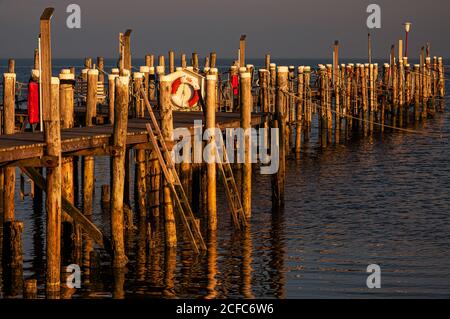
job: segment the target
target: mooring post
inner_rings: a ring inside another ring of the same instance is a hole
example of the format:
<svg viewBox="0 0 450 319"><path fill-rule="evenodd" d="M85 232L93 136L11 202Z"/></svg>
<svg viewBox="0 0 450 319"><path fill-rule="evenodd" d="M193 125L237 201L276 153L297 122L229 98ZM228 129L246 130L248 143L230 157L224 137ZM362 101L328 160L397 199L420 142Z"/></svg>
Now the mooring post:
<svg viewBox="0 0 450 319"><path fill-rule="evenodd" d="M156 67L152 66L150 67L149 68L149 93L148 98L149 96L149 101L154 101L156 98L156 81L155 68Z"/></svg>
<svg viewBox="0 0 450 319"><path fill-rule="evenodd" d="M404 89L405 85L404 80L404 68L403 59L398 61L398 67L399 65L398 72L398 77L399 105L399 111L398 115L399 119L399 127L403 127L404 107Z"/></svg>
<svg viewBox="0 0 450 319"><path fill-rule="evenodd" d="M210 67L211 69L215 69L216 67L217 60L217 56L216 52L211 52L210 55Z"/></svg>
<svg viewBox="0 0 450 319"><path fill-rule="evenodd" d="M59 107L61 118L61 129L74 128L74 95L75 75L71 73L70 69L63 69L59 75L60 86L59 97ZM61 165L62 185L62 196L66 198L70 203L74 204L75 193L74 190L74 183L73 174L74 172L73 157L66 157L62 159ZM72 248L76 249L81 248L81 235L79 227L75 226L72 219L65 212L63 215L63 222L67 226L62 227L63 237L63 250L65 250L66 243Z"/></svg>
<svg viewBox="0 0 450 319"><path fill-rule="evenodd" d="M272 203L274 207L280 207L284 206L285 171L285 159L286 149L285 144L286 108L285 104L286 100L283 90L287 90L288 80L288 68L284 66L280 66L277 71L276 94L275 114L273 127L279 129L279 168L276 174L272 175Z"/></svg>
<svg viewBox="0 0 450 319"><path fill-rule="evenodd" d="M3 78L3 134L15 134L15 95L16 73L4 73ZM15 217L15 205L14 201L15 187L15 167L6 167L4 170L4 205L3 210L4 214L3 221L6 222L13 221Z"/></svg>
<svg viewBox="0 0 450 319"><path fill-rule="evenodd" d="M125 166L126 143L128 118L129 92L129 76L120 76L115 79L115 109L114 107L115 116L113 138L113 146L115 150L112 160L112 170L115 174L112 174L111 221L112 246L114 255L113 262L113 267L118 268L122 268L127 264L128 260L125 253L124 236L124 204Z"/></svg>
<svg viewBox="0 0 450 319"><path fill-rule="evenodd" d="M60 254L61 246L61 201L62 189L61 184L62 180L61 163L61 141L60 126L59 103L59 79L55 77L51 77L51 102L48 107L45 107L45 98L44 83L43 83L44 127L45 140L47 144L47 155L58 158L56 166L51 168L47 168L47 196L46 200L47 216L47 283L46 290L49 298L59 298L60 284L60 270L61 258ZM42 77L43 81L45 77L44 68L42 68L43 72Z"/></svg>
<svg viewBox="0 0 450 319"><path fill-rule="evenodd" d="M50 20L54 12L54 8L46 8L41 16L40 21L41 47L41 72L40 76L42 91L41 99L43 107L44 135L44 139L47 145L46 150L46 155L58 158L54 167L50 167L46 169L47 188L46 205L47 217L46 221L47 225L46 256L46 290L48 298L56 298L60 290L60 248L61 226L61 164L59 159L61 158L61 142L60 125L59 102L59 78L52 78L51 26Z"/></svg>
<svg viewBox="0 0 450 319"><path fill-rule="evenodd" d="M192 64L191 62L194 71L197 72L199 71L199 63L198 54L199 53L196 52L192 53Z"/></svg>
<svg viewBox="0 0 450 319"><path fill-rule="evenodd" d="M271 56L270 54L266 54L265 57L265 68L268 72L270 70Z"/></svg>
<svg viewBox="0 0 450 319"><path fill-rule="evenodd" d="M108 93L109 121L110 124L114 124L114 115L115 95L115 79L120 75L116 74L109 74L108 77Z"/></svg>
<svg viewBox="0 0 450 319"><path fill-rule="evenodd" d="M24 283L24 299L37 299L37 280L35 279L26 279Z"/></svg>
<svg viewBox="0 0 450 319"><path fill-rule="evenodd" d="M215 74L208 74L206 77L206 128L209 132L208 150L211 152L208 154L207 169L207 211L208 229L214 232L217 228L216 187L216 153L215 130L216 97L217 75Z"/></svg>
<svg viewBox="0 0 450 319"><path fill-rule="evenodd" d="M246 58L246 35L241 35L240 40L239 58L239 66L241 67L245 67L246 65L245 56Z"/></svg>
<svg viewBox="0 0 450 319"><path fill-rule="evenodd" d="M181 66L184 70L187 66L187 58L185 53L182 53L181 56L180 60L181 62Z"/></svg>
<svg viewBox="0 0 450 319"><path fill-rule="evenodd" d="M150 75L149 77L150 67L148 66L141 66L139 72L143 74L143 85L145 94L148 98L149 94L149 81ZM145 110L145 106L143 102L142 103L141 101L143 110ZM146 112L144 111L143 111L144 113ZM142 97L141 98L142 100Z"/></svg>
<svg viewBox="0 0 450 319"><path fill-rule="evenodd" d="M296 130L295 151L298 157L299 153L300 155L301 145L302 134L303 114L304 89L304 67L300 66L297 70L298 75L297 90L298 97L295 102L296 106Z"/></svg>
<svg viewBox="0 0 450 319"><path fill-rule="evenodd" d="M23 253L22 236L24 225L24 223L19 221L9 221L4 223L3 234L4 238L3 243L2 261L3 267L3 275L6 279L3 283L4 287L3 288L4 295L10 297L16 297L22 293L23 285Z"/></svg>
<svg viewBox="0 0 450 319"><path fill-rule="evenodd" d="M83 186L84 190L83 193L83 212L88 215L92 214L92 210L94 190L94 172L95 162L93 156L86 156L84 159L84 167ZM85 123L86 127L90 127L94 125L97 112L97 92L98 74L98 70L90 69L87 76L87 87L86 110L86 121Z"/></svg>
<svg viewBox="0 0 450 319"><path fill-rule="evenodd" d="M253 102L252 101L252 91L251 74L248 72L240 72L240 88L241 102L240 106L241 116L241 127L244 131L244 146L245 150L244 161L242 168L242 206L247 220L250 220L251 215L252 183L252 165L251 142L252 137L251 134L251 115Z"/></svg>
<svg viewBox="0 0 450 319"><path fill-rule="evenodd" d="M174 51L169 51L169 73L171 73L175 72L175 55Z"/></svg>
<svg viewBox="0 0 450 319"><path fill-rule="evenodd" d="M271 103L270 112L273 113L275 112L276 96L276 91L277 71L276 67L277 68L275 63L270 63L269 68L270 75L270 79L269 83L271 90L270 89L271 95Z"/></svg>
<svg viewBox="0 0 450 319"><path fill-rule="evenodd" d="M160 77L160 98L161 126L162 138L170 144L173 142L173 119L171 103L171 80L165 76ZM165 177L163 189L164 203L165 226L166 236L166 246L170 248L176 247L177 243L176 230L176 226L170 188Z"/></svg>
<svg viewBox="0 0 450 319"><path fill-rule="evenodd" d="M133 82L134 96L135 116L138 118L143 118L144 116L144 106L140 93L140 91L143 85L143 77L144 77L143 73L138 72L134 72L133 75Z"/></svg>

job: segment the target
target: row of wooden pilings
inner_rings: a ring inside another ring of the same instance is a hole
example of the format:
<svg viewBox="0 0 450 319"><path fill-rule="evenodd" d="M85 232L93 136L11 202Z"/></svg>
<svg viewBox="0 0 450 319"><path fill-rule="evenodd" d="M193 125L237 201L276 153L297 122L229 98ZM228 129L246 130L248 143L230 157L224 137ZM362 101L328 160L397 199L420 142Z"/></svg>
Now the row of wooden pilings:
<svg viewBox="0 0 450 319"><path fill-rule="evenodd" d="M51 77L49 91L45 91L46 83L44 79L45 70L40 74L43 91L44 138L46 143L46 156L55 160L51 165L45 167L46 179L44 190L47 194L45 206L46 214L46 293L48 298L58 298L61 292L68 290L64 282L66 275L60 265L74 262L88 267L94 246L92 238L63 210L62 199L75 206L76 192L80 184L78 169L82 164L82 180L83 194L82 211L88 218L92 219L95 182L95 153L81 153L64 156L61 152L61 129L74 128L75 83L76 75L73 68L62 70L58 78ZM130 192L131 182L131 149L126 147L127 123L131 110L137 118L145 116L144 103L138 92L143 87L150 99L158 96L162 132L166 141L173 142L173 118L170 100L171 83L165 78L163 68L158 68L158 87L152 87L151 67L145 66L133 74L124 68L121 74L108 74L109 120L114 126L110 150L111 160L111 186L102 185L102 203L110 207L112 261L113 267L120 268L127 264L124 240L127 225L132 223ZM173 250L177 245L177 232L174 209L169 188L165 180L161 178L161 169L154 153L149 145L139 145L134 149L136 163L135 194L137 198L136 205L140 221L159 217L161 209L164 221L166 247ZM4 169L2 205L4 218L3 273L14 271L13 281L17 290L8 292L12 296L21 290L23 260L22 241L23 223L15 218L14 197L15 193L16 167L11 166ZM208 234L217 231L218 225L216 200L216 165L183 163L178 168L183 183L192 200L192 206L202 213ZM93 67L82 71L81 76L86 78L86 114L84 126L89 127L96 125L98 97L98 82L102 82L103 71ZM14 134L14 93L16 78L13 70L3 75L4 117L4 134ZM242 128L247 129L251 127L252 95L252 76L244 67L240 72L240 107ZM217 105L218 69L210 67L206 75L206 128L216 128L215 116ZM246 136L245 164L239 165L243 177L239 177L244 211L249 220L251 215L251 185L252 167L250 159L250 136ZM26 279L24 285L24 296L37 296L37 280ZM214 143L214 134L207 143ZM36 189L35 197L43 196ZM195 190L192 184L198 184ZM61 256L68 256L64 261Z"/></svg>
<svg viewBox="0 0 450 319"><path fill-rule="evenodd" d="M330 144L333 130L336 143L351 132L361 130L366 135L385 128L402 128L411 121L418 122L431 115L437 108L442 109L445 93L445 79L442 58L422 58L422 63L411 68L406 59L384 65L381 75L376 64L319 65L317 71L308 66L295 67L275 66L267 55L265 69L259 69L258 96L253 96L253 66L240 67L232 66L229 73L239 73L240 85L237 108L241 115L241 128L248 129L251 125L251 111L257 111L272 114L272 120L262 125L279 129L279 170L272 176L272 198L274 206L283 207L286 176L286 158L290 152L300 153L302 141L310 138L313 116L317 114L319 138L322 145ZM75 205L76 189L79 184L77 170L82 156L83 213L88 217L92 216L95 182L95 154L62 157L60 142L60 129L74 127L75 82L76 76L73 68L62 70L58 78L51 78L48 92L43 92L43 100L50 98L44 108L46 155L57 159L54 165L46 167L47 257L46 288L48 298L60 296L61 275L61 250L72 248L69 260L89 267L94 242L62 209L61 196ZM129 69L113 70L108 76L109 121L115 126L109 154L111 158L111 184L102 186L102 203L110 208L112 260L113 267L122 268L127 264L125 241L126 230L133 222L130 194L131 182L131 149L126 147L127 122L130 116L145 117L145 104L138 92L143 88L150 101L158 98L158 106L161 116L161 127L165 140L173 143L173 118L170 100L170 84L165 76L164 57L159 57L159 64L155 69L152 56L146 56L146 65L133 74ZM149 145L135 146L135 203L140 222L159 217L161 212L164 223L165 243L169 250L174 250L181 235L176 226L174 207L168 185L161 176L161 169L154 153ZM216 200L216 164L182 163L178 168L184 186L196 211L201 211L207 232L216 232L218 225ZM15 167L6 167L0 176L3 180L1 196L4 220L3 271L11 271L13 281L22 282L22 241L23 223L15 219L14 195L15 191ZM99 58L97 68L89 58L81 75L86 81L86 114L84 127L96 126L97 110L99 99L98 83L105 83L103 59ZM204 70L206 78L206 128L216 128L215 117L218 101L219 72L215 67L215 54L211 56ZM3 74L3 134L14 134L14 95L16 77L12 61L8 73ZM245 163L237 166L244 210L248 220L251 216L252 165L250 160L249 136L246 136ZM36 296L36 280L25 280L25 295ZM194 54L192 69L199 68ZM169 71L177 70L171 61ZM186 58L182 59L182 68L186 67ZM51 75L43 70L42 77ZM255 109L253 99L259 99ZM207 143L214 143L214 135ZM173 53L168 60L173 61Z"/></svg>

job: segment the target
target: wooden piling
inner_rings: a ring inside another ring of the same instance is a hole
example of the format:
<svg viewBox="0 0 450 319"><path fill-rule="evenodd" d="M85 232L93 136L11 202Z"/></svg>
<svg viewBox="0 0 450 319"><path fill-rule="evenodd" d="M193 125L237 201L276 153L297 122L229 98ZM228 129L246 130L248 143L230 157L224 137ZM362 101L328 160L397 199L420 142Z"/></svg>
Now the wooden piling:
<svg viewBox="0 0 450 319"><path fill-rule="evenodd" d="M286 100L284 91L287 91L288 81L288 67L280 66L277 71L276 94L276 98L274 128L279 128L279 168L276 174L272 175L272 204L276 207L280 207L284 206L285 173L285 165L286 143L285 139L286 123L286 106L285 104Z"/></svg>
<svg viewBox="0 0 450 319"><path fill-rule="evenodd" d="M113 266L116 268L122 268L127 264L128 260L125 254L124 237L124 205L123 200L124 196L125 174L125 162L126 144L128 117L129 91L129 76L120 76L115 79L115 116L113 138L113 146L115 150L112 161L112 178L111 201L111 223L112 245L114 257L113 260Z"/></svg>
<svg viewBox="0 0 450 319"><path fill-rule="evenodd" d="M246 35L241 35L240 41L239 58L239 66L241 67L245 67L246 65L246 60L245 62L246 54Z"/></svg>
<svg viewBox="0 0 450 319"><path fill-rule="evenodd" d="M171 73L175 72L175 55L174 51L169 51L169 73Z"/></svg>
<svg viewBox="0 0 450 319"><path fill-rule="evenodd" d="M109 74L108 77L108 98L109 116L108 114L109 119L109 123L112 124L114 123L114 115L115 95L115 79L120 75L116 74Z"/></svg>
<svg viewBox="0 0 450 319"><path fill-rule="evenodd" d="M46 150L46 155L58 158L60 158L61 154L60 118L59 109L59 79L52 77L51 27L50 21L54 11L54 8L46 8L41 16L40 21L41 49L41 72L40 77L42 92L41 99L43 107L44 135L44 139L47 145ZM46 271L46 288L47 296L51 298L55 297L54 293L59 293L60 287L60 248L61 226L61 167L58 160L56 166L47 168L47 193L46 200L47 222L46 259L47 264Z"/></svg>
<svg viewBox="0 0 450 319"><path fill-rule="evenodd" d="M186 55L187 54L183 53L181 55L181 66L184 70L187 66L187 60Z"/></svg>
<svg viewBox="0 0 450 319"><path fill-rule="evenodd" d="M35 279L29 279L24 281L24 299L37 299L37 280Z"/></svg>
<svg viewBox="0 0 450 319"><path fill-rule="evenodd" d="M23 251L22 236L24 225L24 223L20 221L9 221L3 224L3 235L2 260L3 276L4 280L2 289L5 296L14 297L20 294L23 288Z"/></svg>
<svg viewBox="0 0 450 319"><path fill-rule="evenodd" d="M304 66L299 66L297 72L298 74L297 91L296 108L296 133L295 148L295 152L298 156L300 154L301 146L302 135L303 115L304 88Z"/></svg>
<svg viewBox="0 0 450 319"><path fill-rule="evenodd" d="M173 119L171 101L171 80L165 76L160 77L160 95L161 121L161 130L164 140L171 144L173 141ZM177 243L175 218L170 188L165 179L163 188L164 204L165 225L166 237L166 247L171 248L176 247Z"/></svg>
<svg viewBox="0 0 450 319"><path fill-rule="evenodd" d="M91 215L93 207L94 185L94 175L95 161L93 156L85 156L84 159L83 194L83 210L84 214ZM86 118L85 123L86 127L90 127L94 125L97 113L97 92L98 74L98 70L90 69L87 76L87 88L86 111Z"/></svg>
<svg viewBox="0 0 450 319"><path fill-rule="evenodd" d="M245 136L244 143L245 152L244 161L242 168L242 185L241 196L243 209L247 220L250 220L251 214L252 185L251 182L252 175L251 140L251 115L253 103L252 100L252 91L251 74L248 72L240 72L240 97L241 105L240 103L241 119L241 127L244 131Z"/></svg>
<svg viewBox="0 0 450 319"><path fill-rule="evenodd" d="M60 126L59 103L59 78L51 77L51 102L48 108L45 107L45 93L43 93L44 117L45 128L44 130L45 140L47 144L47 155L59 158L59 160L55 167L47 168L47 196L46 200L47 216L47 274L46 278L47 282L46 288L48 297L53 297L60 291L60 250L61 244L60 240L61 236L61 199L62 191L61 184L62 180L61 163L59 162L61 158L61 143ZM43 71L42 81L46 75Z"/></svg>
<svg viewBox="0 0 450 319"><path fill-rule="evenodd" d="M136 176L137 182L137 188L138 206L139 210L140 218L146 218L147 214L147 199L146 168L146 149L137 149L136 152L136 156L137 172Z"/></svg>
<svg viewBox="0 0 450 319"><path fill-rule="evenodd" d="M215 69L216 67L217 60L217 56L216 52L211 52L210 55L210 67L211 69Z"/></svg>
<svg viewBox="0 0 450 319"><path fill-rule="evenodd" d="M216 95L217 81L217 74L208 74L206 77L206 129L208 129L211 134L208 143L210 152L207 163L207 211L208 229L214 232L217 228L216 185L216 161L215 130L216 126L215 121L216 105L217 93Z"/></svg>
<svg viewBox="0 0 450 319"><path fill-rule="evenodd" d="M199 71L199 61L198 54L199 53L195 52L193 53L192 54L192 66L194 71L197 72Z"/></svg>
<svg viewBox="0 0 450 319"><path fill-rule="evenodd" d="M16 73L4 73L3 78L3 134L15 134L15 95ZM3 211L3 222L13 221L15 217L15 204L14 200L15 188L15 167L6 167L4 170Z"/></svg>

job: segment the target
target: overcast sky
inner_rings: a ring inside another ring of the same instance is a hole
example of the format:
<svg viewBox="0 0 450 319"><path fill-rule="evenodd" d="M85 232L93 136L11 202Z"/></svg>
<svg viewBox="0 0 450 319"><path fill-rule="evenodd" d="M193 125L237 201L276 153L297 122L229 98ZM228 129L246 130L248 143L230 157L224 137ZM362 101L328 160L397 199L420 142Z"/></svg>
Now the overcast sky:
<svg viewBox="0 0 450 319"><path fill-rule="evenodd" d="M36 0L0 0L0 58L31 58L37 41L40 14L47 5L56 8L53 20L53 58L75 58L91 56L117 57L118 33L129 28L133 29L132 48L134 57L142 57L147 53L161 54L171 50L188 53L196 50L203 55L215 50L221 58L233 58L238 47L240 34L247 34L248 44L247 57L262 58L266 52L277 58L323 58L331 56L331 49L334 39L341 42L341 57L366 57L367 48L366 7L373 2L382 7L382 28L373 31L373 56L387 58L390 45L397 42L404 34L402 23L410 20L413 24L410 36L410 55L415 57L423 44L431 42L433 55L450 56L450 42L448 38L450 31L450 0L227 0L60 0L56 1ZM71 29L66 28L66 6L71 3L80 4L82 12L82 29Z"/></svg>

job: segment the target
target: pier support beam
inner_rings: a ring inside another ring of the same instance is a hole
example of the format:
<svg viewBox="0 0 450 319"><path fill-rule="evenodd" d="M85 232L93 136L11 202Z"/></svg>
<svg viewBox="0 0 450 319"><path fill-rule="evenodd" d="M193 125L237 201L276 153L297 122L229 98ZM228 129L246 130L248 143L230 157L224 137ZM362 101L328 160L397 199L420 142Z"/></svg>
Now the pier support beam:
<svg viewBox="0 0 450 319"><path fill-rule="evenodd" d="M206 76L206 127L209 131L209 150L212 152L209 154L209 159L207 163L207 211L208 229L212 231L217 230L217 219L216 196L216 163L215 159L216 157L215 134L215 125L216 98L217 74L210 74ZM211 69L212 71L217 69Z"/></svg>
<svg viewBox="0 0 450 319"><path fill-rule="evenodd" d="M241 103L240 107L241 113L241 126L245 133L244 144L245 151L244 162L242 169L242 206L247 220L250 220L251 214L251 197L252 186L251 182L252 174L251 142L251 112L253 103L252 100L251 74L248 72L241 72L240 77Z"/></svg>
<svg viewBox="0 0 450 319"><path fill-rule="evenodd" d="M171 97L171 80L165 76L160 76L160 96L161 118L161 131L164 139L170 145L173 140L173 118L170 99ZM172 200L171 196L171 192L166 180L164 180L163 192L164 200L165 229L166 233L166 247L171 248L176 247L177 243L176 230L176 225Z"/></svg>
<svg viewBox="0 0 450 319"><path fill-rule="evenodd" d="M111 208L111 226L113 257L113 267L118 268L122 268L127 264L128 260L125 254L124 237L124 204L123 200L124 196L125 174L125 162L126 144L128 117L129 91L129 76L120 76L115 79L115 115L113 139L113 143L116 153L112 160L112 185Z"/></svg>

